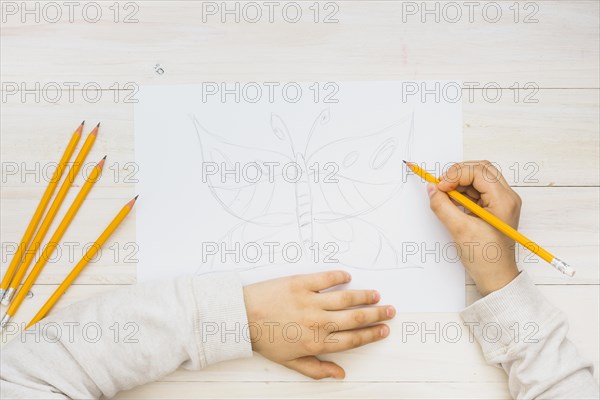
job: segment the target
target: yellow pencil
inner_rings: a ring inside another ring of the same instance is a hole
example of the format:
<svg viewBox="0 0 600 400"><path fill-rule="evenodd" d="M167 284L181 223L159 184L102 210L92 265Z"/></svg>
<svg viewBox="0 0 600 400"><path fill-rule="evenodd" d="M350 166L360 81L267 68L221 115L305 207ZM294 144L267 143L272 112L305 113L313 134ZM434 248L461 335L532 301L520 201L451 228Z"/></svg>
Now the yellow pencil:
<svg viewBox="0 0 600 400"><path fill-rule="evenodd" d="M25 253L22 263L18 268L2 300L3 305L8 306L10 303L14 294L21 283L42 242L72 185L95 141L100 123L90 133L79 152L67 176L52 203L47 214L45 216L31 243Z"/></svg>
<svg viewBox="0 0 600 400"><path fill-rule="evenodd" d="M73 269L61 284L49 298L39 311L27 325L26 329L43 319L82 271L88 263L97 253L114 231L123 221L132 209L137 199L137 196L127 203L120 211L98 238L94 244L89 248L82 258Z"/></svg>
<svg viewBox="0 0 600 400"><path fill-rule="evenodd" d="M106 155L94 168L90 174L63 218L55 232L41 253L40 257L32 269L32 270L12 301L6 313L0 322L0 331L10 320L15 314L47 262L58 245L63 235L69 226L93 186L100 176L106 157Z"/></svg>
<svg viewBox="0 0 600 400"><path fill-rule="evenodd" d="M549 252L498 218L488 211L481 207L459 192L455 190L446 192L451 198L507 236L519 243L550 264L564 274L571 277L575 274L574 268L558 258L554 256ZM405 163L414 173L430 183L438 184L440 180L413 163L404 161Z"/></svg>
<svg viewBox="0 0 600 400"><path fill-rule="evenodd" d="M29 244L40 221L61 178L81 137L82 130L85 122L84 120L74 132L68 144L38 205L23 236L19 245L0 284L0 301L9 287L11 281L22 259L23 255Z"/></svg>

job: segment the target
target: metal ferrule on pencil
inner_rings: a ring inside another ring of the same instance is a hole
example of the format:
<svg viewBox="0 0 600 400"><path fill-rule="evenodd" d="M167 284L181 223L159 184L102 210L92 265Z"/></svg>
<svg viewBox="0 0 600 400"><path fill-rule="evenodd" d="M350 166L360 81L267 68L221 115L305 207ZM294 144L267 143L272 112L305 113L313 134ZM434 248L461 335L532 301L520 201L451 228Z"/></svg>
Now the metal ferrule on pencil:
<svg viewBox="0 0 600 400"><path fill-rule="evenodd" d="M0 322L0 332L2 332L4 328L8 323L10 321L11 317L9 314L5 314Z"/></svg>
<svg viewBox="0 0 600 400"><path fill-rule="evenodd" d="M568 264L558 258L554 258L551 262L551 265L564 274L570 277L573 277L575 273L575 270Z"/></svg>
<svg viewBox="0 0 600 400"><path fill-rule="evenodd" d="M4 294L4 295L1 302L2 305L6 306L10 305L11 302L15 292L15 289L13 288L9 288Z"/></svg>

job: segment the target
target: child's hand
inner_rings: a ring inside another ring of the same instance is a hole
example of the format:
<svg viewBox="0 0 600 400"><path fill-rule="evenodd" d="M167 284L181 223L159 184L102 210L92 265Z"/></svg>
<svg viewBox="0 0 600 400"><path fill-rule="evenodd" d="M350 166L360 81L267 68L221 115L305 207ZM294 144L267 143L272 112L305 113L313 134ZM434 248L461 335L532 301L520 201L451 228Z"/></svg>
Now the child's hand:
<svg viewBox="0 0 600 400"><path fill-rule="evenodd" d="M469 161L456 164L450 167L437 186L429 184L427 188L430 198L431 208L450 233L461 249L463 264L473 279L480 293L484 296L507 285L519 274L515 260L514 241L509 238L478 217L460 210L445 192L457 190L514 228L518 227L521 204L521 199L509 186L498 170L488 161Z"/></svg>
<svg viewBox="0 0 600 400"><path fill-rule="evenodd" d="M320 293L320 291L349 282L351 278L348 273L341 271L328 272L287 277L258 283L244 287L244 293L253 349L267 358L312 378L317 379L331 377L340 379L345 377L345 371L338 365L332 362L318 360L316 355L347 350L380 340L388 336L389 327L379 322L391 319L395 314L395 309L391 306L364 307L380 302L380 294L373 290L343 290Z"/></svg>

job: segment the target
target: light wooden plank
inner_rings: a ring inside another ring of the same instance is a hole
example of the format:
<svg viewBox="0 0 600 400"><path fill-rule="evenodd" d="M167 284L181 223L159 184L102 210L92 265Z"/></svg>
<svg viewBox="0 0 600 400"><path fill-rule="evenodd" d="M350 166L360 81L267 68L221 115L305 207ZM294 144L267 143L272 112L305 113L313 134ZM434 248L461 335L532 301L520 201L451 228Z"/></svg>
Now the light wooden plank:
<svg viewBox="0 0 600 400"><path fill-rule="evenodd" d="M537 241L554 254L572 264L577 270L578 278L574 280L563 275L519 246L517 251L519 267L527 271L537 283L565 284L574 283L599 283L600 252L596 247L600 242L600 236L598 226L600 219L598 205L600 201L600 190L596 188L570 188L566 187L547 190L543 188L516 188L523 201L519 230L529 237ZM577 200L575 193L582 189L581 196Z"/></svg>
<svg viewBox="0 0 600 400"><path fill-rule="evenodd" d="M540 90L531 100L537 100L537 104L515 100L523 95L515 92L507 93L496 104L477 96L470 102L465 95L463 102L464 138L464 159L488 159L494 162L500 169L510 185L523 186L599 186L600 179L600 90Z"/></svg>
<svg viewBox="0 0 600 400"><path fill-rule="evenodd" d="M212 382L157 382L118 394L115 399L231 399L235 398L256 399L365 399L369 398L378 399L413 399L417 398L436 399L475 399L479 400L490 399L511 399L505 383L444 383L418 382L412 383L400 382L396 383L362 382L343 382L325 381L321 382L238 382L228 385Z"/></svg>
<svg viewBox="0 0 600 400"><path fill-rule="evenodd" d="M390 322L391 336L384 341L343 353L323 357L336 361L346 369L348 382L477 382L502 383L507 380L503 370L485 364L478 345L472 339L467 328L456 313L403 313L399 305L399 314ZM600 293L597 285L566 286L562 285L539 285L539 289L554 304L566 313L571 328L569 336L579 349L598 366L600 346L597 339L600 333L599 309ZM223 382L224 387L231 381L259 382L268 381L297 382L311 382L308 378L256 355L252 358L217 364L200 371L179 370L160 380L168 382ZM33 290L34 296L26 300L13 321L19 324L26 322L33 316L56 286L50 285L36 285ZM76 285L70 289L57 305L56 310L75 302L118 287L108 285ZM475 288L470 285L467 289L467 296L470 302L477 298ZM9 340L20 340L17 333L7 336L5 332L3 343Z"/></svg>
<svg viewBox="0 0 600 400"><path fill-rule="evenodd" d="M102 16L99 22L87 23L82 16L83 4L75 10L73 23L69 21L67 8L60 22L50 23L41 16L41 23L35 23L32 15L22 24L20 12L2 24L1 66L4 82L50 83L78 82L81 86L93 82L105 88L122 86L127 83L185 83L212 80L254 80L387 79L457 79L484 84L495 82L504 87L534 82L541 87L599 88L599 49L598 2L592 0L531 2L491 1L478 2L470 22L469 9L460 2L426 2L428 7L439 7L439 23L434 14L410 14L410 6L424 7L423 2L377 1L332 1L339 10L335 15L338 23L314 23L314 14L309 8L313 2L302 2L302 19L296 23L287 23L282 16L283 3L275 11L273 24L268 21L268 9L263 7L263 16L258 23L233 21L233 15L223 24L219 15L203 18L202 2L172 1L134 2L140 7L134 17L139 23L115 23L112 2L102 2ZM325 2L320 2L319 22L334 9L324 7ZM460 5L461 18L455 24L452 3ZM500 21L492 23L495 17L495 6L501 7ZM132 11L121 6L119 20ZM154 71L158 63L165 71L161 76ZM532 15L539 22L525 23L525 18ZM521 10L515 24L515 8Z"/></svg>

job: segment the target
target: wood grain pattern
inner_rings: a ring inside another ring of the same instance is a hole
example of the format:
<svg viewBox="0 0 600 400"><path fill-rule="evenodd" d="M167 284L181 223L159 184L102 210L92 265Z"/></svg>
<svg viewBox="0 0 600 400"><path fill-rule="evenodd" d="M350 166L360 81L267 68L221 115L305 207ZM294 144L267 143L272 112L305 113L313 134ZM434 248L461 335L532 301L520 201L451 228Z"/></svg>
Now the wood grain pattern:
<svg viewBox="0 0 600 400"><path fill-rule="evenodd" d="M228 399L237 398L260 399L270 398L303 399L363 399L367 398L388 399L413 399L417 398L438 399L447 399L452 398L485 400L486 399L511 399L510 395L504 383L442 383L420 382L411 383L401 382L370 383L356 382L316 382L312 383L302 382L251 382L239 382L234 385L225 385L215 382L158 382L118 394L117 399Z"/></svg>
<svg viewBox="0 0 600 400"><path fill-rule="evenodd" d="M302 17L298 23L287 23L279 10L271 24L265 15L258 23L246 22L242 15L238 24L230 16L223 24L219 15L203 18L202 2L182 1L138 1L137 23L115 23L110 2L100 2L103 16L98 23L86 23L80 12L75 14L74 24L65 19L55 23L21 23L19 18L11 18L2 27L2 35L6 37L1 50L3 80L11 82L62 82L98 83L104 88L127 83L183 83L217 79L286 80L349 79L383 80L390 79L449 79L485 83L494 82L503 87L522 86L531 81L544 88L599 88L598 1L545 1L533 2L537 10L525 9L525 2L518 2L520 11L516 24L512 1L479 1L470 23L468 8L461 9L462 17L454 24L449 9L441 11L451 1L425 2L440 9L439 24L434 16L411 15L401 1L338 1L337 23L314 23L313 13L308 9L313 2L302 2ZM77 68L65 68L65 60L77 60ZM153 70L158 62L166 72L158 76ZM499 22L495 21L496 4L501 8ZM523 21L534 12L529 24Z"/></svg>

